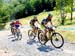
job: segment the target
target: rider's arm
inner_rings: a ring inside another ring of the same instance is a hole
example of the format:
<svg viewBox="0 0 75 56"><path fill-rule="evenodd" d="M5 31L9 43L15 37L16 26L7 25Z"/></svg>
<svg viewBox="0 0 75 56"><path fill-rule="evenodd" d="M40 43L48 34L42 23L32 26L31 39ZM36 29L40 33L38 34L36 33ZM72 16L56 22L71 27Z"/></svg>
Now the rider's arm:
<svg viewBox="0 0 75 56"><path fill-rule="evenodd" d="M41 24L39 23L41 22L37 21L38 24Z"/></svg>
<svg viewBox="0 0 75 56"><path fill-rule="evenodd" d="M22 25L20 22L18 23L21 25Z"/></svg>
<svg viewBox="0 0 75 56"><path fill-rule="evenodd" d="M51 22L51 25L53 25L51 20L50 24Z"/></svg>
<svg viewBox="0 0 75 56"><path fill-rule="evenodd" d="M53 26L52 20L51 19L50 24Z"/></svg>
<svg viewBox="0 0 75 56"><path fill-rule="evenodd" d="M22 28L23 28L23 27L22 23L19 23Z"/></svg>

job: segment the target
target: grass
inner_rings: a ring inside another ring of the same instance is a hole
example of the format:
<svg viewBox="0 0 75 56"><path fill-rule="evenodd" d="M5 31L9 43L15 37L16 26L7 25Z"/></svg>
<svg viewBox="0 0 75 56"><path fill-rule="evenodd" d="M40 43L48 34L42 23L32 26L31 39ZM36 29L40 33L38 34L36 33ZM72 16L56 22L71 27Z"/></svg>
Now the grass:
<svg viewBox="0 0 75 56"><path fill-rule="evenodd" d="M51 12L44 12L40 13L37 15L36 15L38 19L39 22L41 22L43 18L44 20L48 15L50 13L54 16L56 17L54 17L53 17L52 21L54 21L53 25L54 24L56 24L57 23L58 25L57 20L56 18L57 18L56 15L57 14L59 14L55 12L57 11L53 11ZM33 20L34 15L30 16L29 16L25 18L21 18L20 21L21 23L25 25L26 23L26 25L30 23L29 22L32 18Z"/></svg>
<svg viewBox="0 0 75 56"><path fill-rule="evenodd" d="M71 43L75 43L75 33L74 35L75 31L71 32L73 31L69 31L65 30L67 31L59 31L63 36L65 40L67 40L71 42Z"/></svg>
<svg viewBox="0 0 75 56"><path fill-rule="evenodd" d="M29 16L25 18L20 19L20 20L22 23L23 24L28 24L31 19L34 19L32 18L36 15L31 15L33 16ZM41 12L43 13L39 13L37 16L38 20L40 21L44 18L46 17L49 12Z"/></svg>
<svg viewBox="0 0 75 56"><path fill-rule="evenodd" d="M57 29L57 32L61 33L63 35L64 39L70 41L71 43L75 43L75 33L74 35L75 31L75 30L72 29L75 29L75 26L73 25L69 26L69 25L66 26L62 26Z"/></svg>
<svg viewBox="0 0 75 56"><path fill-rule="evenodd" d="M67 28L67 29L71 27L74 27L75 29L75 17L71 23L71 21L67 19L64 26L60 25L57 30L57 32L61 33L63 35L64 39L68 40L73 43L75 43L75 33L74 35L75 31L74 29L74 31L72 30L65 30L62 28ZM59 14L59 12L57 11L54 11L50 12L43 12L38 14L37 17L40 23L41 21L41 20L47 17L48 13L54 14L53 15L53 19L52 20L54 25L59 25L59 20L57 19L60 19ZM21 18L20 21L23 25L29 25L29 22L32 18L33 20L34 15L30 16L24 18ZM8 22L5 28L8 28L10 23L11 22Z"/></svg>

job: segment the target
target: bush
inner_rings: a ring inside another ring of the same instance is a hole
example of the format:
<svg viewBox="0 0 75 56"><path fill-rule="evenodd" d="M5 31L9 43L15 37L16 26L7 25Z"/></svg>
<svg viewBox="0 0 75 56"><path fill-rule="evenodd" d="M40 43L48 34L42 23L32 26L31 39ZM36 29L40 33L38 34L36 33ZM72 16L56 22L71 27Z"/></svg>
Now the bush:
<svg viewBox="0 0 75 56"><path fill-rule="evenodd" d="M4 23L0 23L0 31L2 28L3 30L6 24Z"/></svg>
<svg viewBox="0 0 75 56"><path fill-rule="evenodd" d="M0 18L2 18L6 16L7 16L9 17L7 17L3 19L2 20L3 23L5 23L11 19L12 18L12 19L17 18L17 19L20 18L34 14L36 14L43 11L44 10L50 10L55 6L51 7L51 0L10 0L12 1L0 3ZM3 1L5 0L0 0ZM9 15L10 16L8 16L8 15ZM13 16L13 15L14 15L15 16ZM12 17L11 17L11 16L12 16Z"/></svg>

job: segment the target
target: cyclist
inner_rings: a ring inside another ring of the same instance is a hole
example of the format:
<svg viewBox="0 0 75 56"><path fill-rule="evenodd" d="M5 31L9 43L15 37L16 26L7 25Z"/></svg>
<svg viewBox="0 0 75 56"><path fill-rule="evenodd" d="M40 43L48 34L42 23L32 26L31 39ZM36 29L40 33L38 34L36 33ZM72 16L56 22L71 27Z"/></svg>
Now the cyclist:
<svg viewBox="0 0 75 56"><path fill-rule="evenodd" d="M22 25L19 20L15 20L17 21L14 23L14 25L16 29L16 31L17 31L21 32L20 31L19 27Z"/></svg>
<svg viewBox="0 0 75 56"><path fill-rule="evenodd" d="M32 28L34 33L36 34L37 27L35 25L36 21L39 25L40 24L36 16L34 16L34 18L30 21L30 25Z"/></svg>
<svg viewBox="0 0 75 56"><path fill-rule="evenodd" d="M11 29L11 33L14 34L14 30L15 28L14 27L15 21L13 21L10 23Z"/></svg>
<svg viewBox="0 0 75 56"><path fill-rule="evenodd" d="M49 22L52 26L53 25L52 22L52 15L50 14L48 14L47 18L42 20L41 25L42 29L44 29L45 30L44 35L46 38L47 36L46 35L49 30L47 29L47 25Z"/></svg>

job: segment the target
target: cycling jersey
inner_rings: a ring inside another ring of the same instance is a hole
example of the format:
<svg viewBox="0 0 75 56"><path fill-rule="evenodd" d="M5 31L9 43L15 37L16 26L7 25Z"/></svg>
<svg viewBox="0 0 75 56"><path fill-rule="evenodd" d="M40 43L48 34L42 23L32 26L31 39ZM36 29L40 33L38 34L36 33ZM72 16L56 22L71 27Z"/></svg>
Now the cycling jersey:
<svg viewBox="0 0 75 56"><path fill-rule="evenodd" d="M46 24L50 21L52 20L50 19L51 20L45 19L43 19L41 23L42 25Z"/></svg>
<svg viewBox="0 0 75 56"><path fill-rule="evenodd" d="M30 24L36 26L34 25L36 21L39 21L36 19L37 20L33 19L30 21Z"/></svg>
<svg viewBox="0 0 75 56"><path fill-rule="evenodd" d="M45 30L43 29L45 29L45 24L47 24L50 20L51 22L51 19L47 20L49 19L43 19L41 23L41 29Z"/></svg>
<svg viewBox="0 0 75 56"><path fill-rule="evenodd" d="M14 26L15 26L17 30L20 26L22 24L19 22L15 22Z"/></svg>
<svg viewBox="0 0 75 56"><path fill-rule="evenodd" d="M15 22L11 22L13 23L10 23L11 28L14 27Z"/></svg>

